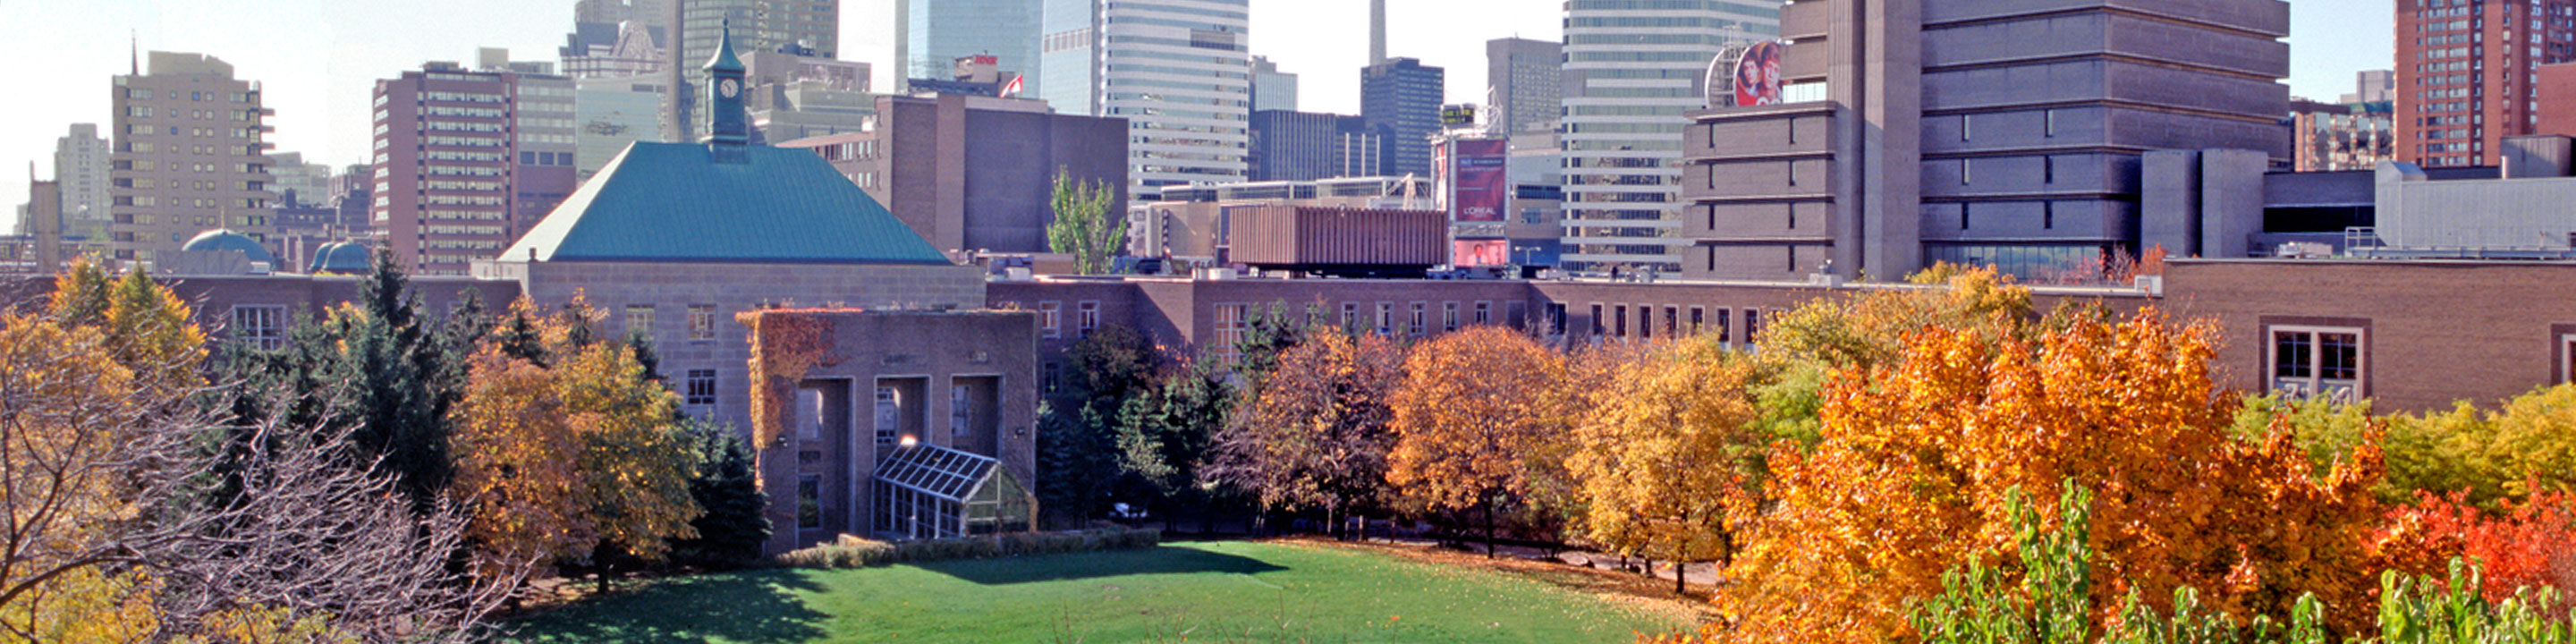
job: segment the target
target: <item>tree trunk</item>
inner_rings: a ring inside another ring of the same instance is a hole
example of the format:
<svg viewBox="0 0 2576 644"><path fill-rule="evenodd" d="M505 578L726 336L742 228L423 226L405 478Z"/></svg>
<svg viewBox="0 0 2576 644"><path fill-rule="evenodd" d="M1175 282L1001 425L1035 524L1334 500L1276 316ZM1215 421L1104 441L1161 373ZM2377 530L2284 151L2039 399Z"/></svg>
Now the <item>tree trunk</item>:
<svg viewBox="0 0 2576 644"><path fill-rule="evenodd" d="M1677 560L1674 565L1676 576L1676 582L1675 589L1676 595L1686 595L1686 563Z"/></svg>
<svg viewBox="0 0 2576 644"><path fill-rule="evenodd" d="M1486 553L1488 560L1495 558L1496 542L1496 534L1494 508L1493 502L1489 498L1484 505Z"/></svg>

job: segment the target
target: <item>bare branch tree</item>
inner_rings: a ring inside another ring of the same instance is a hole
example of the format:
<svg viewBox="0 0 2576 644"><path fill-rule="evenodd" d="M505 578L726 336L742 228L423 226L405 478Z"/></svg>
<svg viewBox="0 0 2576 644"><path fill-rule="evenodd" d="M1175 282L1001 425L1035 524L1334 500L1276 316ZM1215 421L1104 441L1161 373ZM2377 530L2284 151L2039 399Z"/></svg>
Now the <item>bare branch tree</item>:
<svg viewBox="0 0 2576 644"><path fill-rule="evenodd" d="M322 629L335 639L370 641L467 641L484 635L491 616L521 584L526 571L468 578L457 560L466 514L450 503L421 514L371 462L351 463L347 431L280 426L276 421L234 424L193 401L287 395L196 385L193 355L171 359L191 364L118 365L102 334L26 315L0 322L0 494L0 609L0 634L37 640L31 617L54 580L76 572L142 575L154 583L124 591L147 597L158 620L155 637L201 634L223 629Z"/></svg>

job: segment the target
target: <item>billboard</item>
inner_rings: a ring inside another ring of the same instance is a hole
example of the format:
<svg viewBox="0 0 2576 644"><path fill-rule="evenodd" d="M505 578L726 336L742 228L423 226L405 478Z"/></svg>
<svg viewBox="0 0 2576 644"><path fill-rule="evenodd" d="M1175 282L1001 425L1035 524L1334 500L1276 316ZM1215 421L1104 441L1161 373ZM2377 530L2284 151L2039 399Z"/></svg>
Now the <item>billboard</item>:
<svg viewBox="0 0 2576 644"><path fill-rule="evenodd" d="M1504 266L1512 264L1510 254L1510 241L1505 239L1467 240L1453 240L1452 266L1457 267Z"/></svg>
<svg viewBox="0 0 2576 644"><path fill-rule="evenodd" d="M1784 49L1777 41L1767 41L1754 44L1747 49L1735 69L1734 83L1737 106L1774 105L1782 103L1781 57Z"/></svg>
<svg viewBox="0 0 2576 644"><path fill-rule="evenodd" d="M1499 222L1504 220L1513 188L1508 177L1509 143L1501 139L1459 139L1450 142L1447 163L1455 168L1449 174L1451 190L1449 203L1453 220L1460 222Z"/></svg>
<svg viewBox="0 0 2576 644"><path fill-rule="evenodd" d="M1452 104L1441 107L1440 118L1444 128L1453 129L1468 127L1475 125L1477 117L1477 106L1469 104Z"/></svg>

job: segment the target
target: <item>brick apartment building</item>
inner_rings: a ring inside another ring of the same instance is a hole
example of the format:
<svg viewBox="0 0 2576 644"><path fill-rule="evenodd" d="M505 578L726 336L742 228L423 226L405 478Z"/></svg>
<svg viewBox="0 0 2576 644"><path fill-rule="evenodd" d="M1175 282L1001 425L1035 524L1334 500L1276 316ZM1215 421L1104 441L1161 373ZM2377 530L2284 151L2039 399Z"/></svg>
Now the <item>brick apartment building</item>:
<svg viewBox="0 0 2576 644"><path fill-rule="evenodd" d="M2544 108L2540 72L2544 65L2576 61L2576 0L2503 1L2499 0L2399 0L2396 4L2396 158L2427 167L2497 166L2502 138L2548 132L2540 129ZM2548 99L2563 105L2570 98L2562 95Z"/></svg>

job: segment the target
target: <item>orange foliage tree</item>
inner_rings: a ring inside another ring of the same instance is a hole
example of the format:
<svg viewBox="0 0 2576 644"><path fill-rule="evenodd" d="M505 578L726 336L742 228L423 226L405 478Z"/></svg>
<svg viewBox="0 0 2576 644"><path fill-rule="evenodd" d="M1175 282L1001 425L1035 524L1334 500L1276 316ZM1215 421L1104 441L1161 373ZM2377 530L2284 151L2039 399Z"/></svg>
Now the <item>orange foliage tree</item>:
<svg viewBox="0 0 2576 644"><path fill-rule="evenodd" d="M2524 587L2553 587L2562 592L2576 591L2576 495L2562 490L2538 493L2499 512L2484 511L2471 503L2468 490L2442 495L2420 492L2417 503L2391 512L2382 547L2393 564L2406 569L2436 570L2453 557L2465 557L2481 566L2483 585L2479 590L2491 601L2504 601Z"/></svg>
<svg viewBox="0 0 2576 644"><path fill-rule="evenodd" d="M667 552L669 540L696 537L690 522L702 512L689 493L687 477L697 462L676 419L677 399L649 378L629 345L597 341L589 328L597 314L577 299L565 312L536 321L543 356L520 356L502 342L488 343L474 354L451 442L457 469L450 493L475 510L466 534L475 541L478 563L488 568L532 560L578 560L604 545L653 562ZM533 317L525 299L513 306L516 317Z"/></svg>
<svg viewBox="0 0 2576 644"><path fill-rule="evenodd" d="M1567 487L1566 458L1571 443L1569 424L1574 411L1564 358L1523 335L1495 327L1480 327L1440 337L1415 347L1405 362L1404 383L1389 397L1395 441L1388 456L1387 482L1406 500L1437 512L1483 509L1489 558L1495 537L1494 505L1563 499Z"/></svg>
<svg viewBox="0 0 2576 644"><path fill-rule="evenodd" d="M1621 553L1676 561L1676 592L1684 588L1681 562L1726 561L1734 555L1739 540L1736 509L1758 507L1768 447L1776 437L1763 425L1751 391L1759 367L1749 358L1729 354L1715 336L1707 335L1666 345L1622 362L1618 370L1595 382L1620 383L1597 395L1575 434L1580 445L1569 465L1579 478L1585 533L1594 541Z"/></svg>
<svg viewBox="0 0 2576 644"><path fill-rule="evenodd" d="M1719 597L1739 636L1752 641L1879 641L1908 635L1902 614L1907 599L1937 594L1941 573L2009 543L2006 489L2048 489L2070 479L2099 491L2090 547L2102 558L2093 583L2117 597L2132 587L2155 599L2185 584L2212 590L2214 606L2239 614L2282 614L2302 592L2313 592L2332 605L2361 606L2371 594L2369 553L2363 539L2380 514L2367 488L2379 477L2378 452L2369 445L2319 478L2297 446L2278 432L2262 442L2233 439L2228 429L2232 398L2215 391L2209 369L2214 331L2204 324L2177 328L2151 310L2122 321L2097 312L2063 311L2036 325L2000 318L2000 331L1930 325L1911 332L1893 361L1846 370L1829 385L1822 413L1822 439L1812 452L1778 449L1771 512L1742 511L1756 527L1753 541L1728 574L1736 586Z"/></svg>

